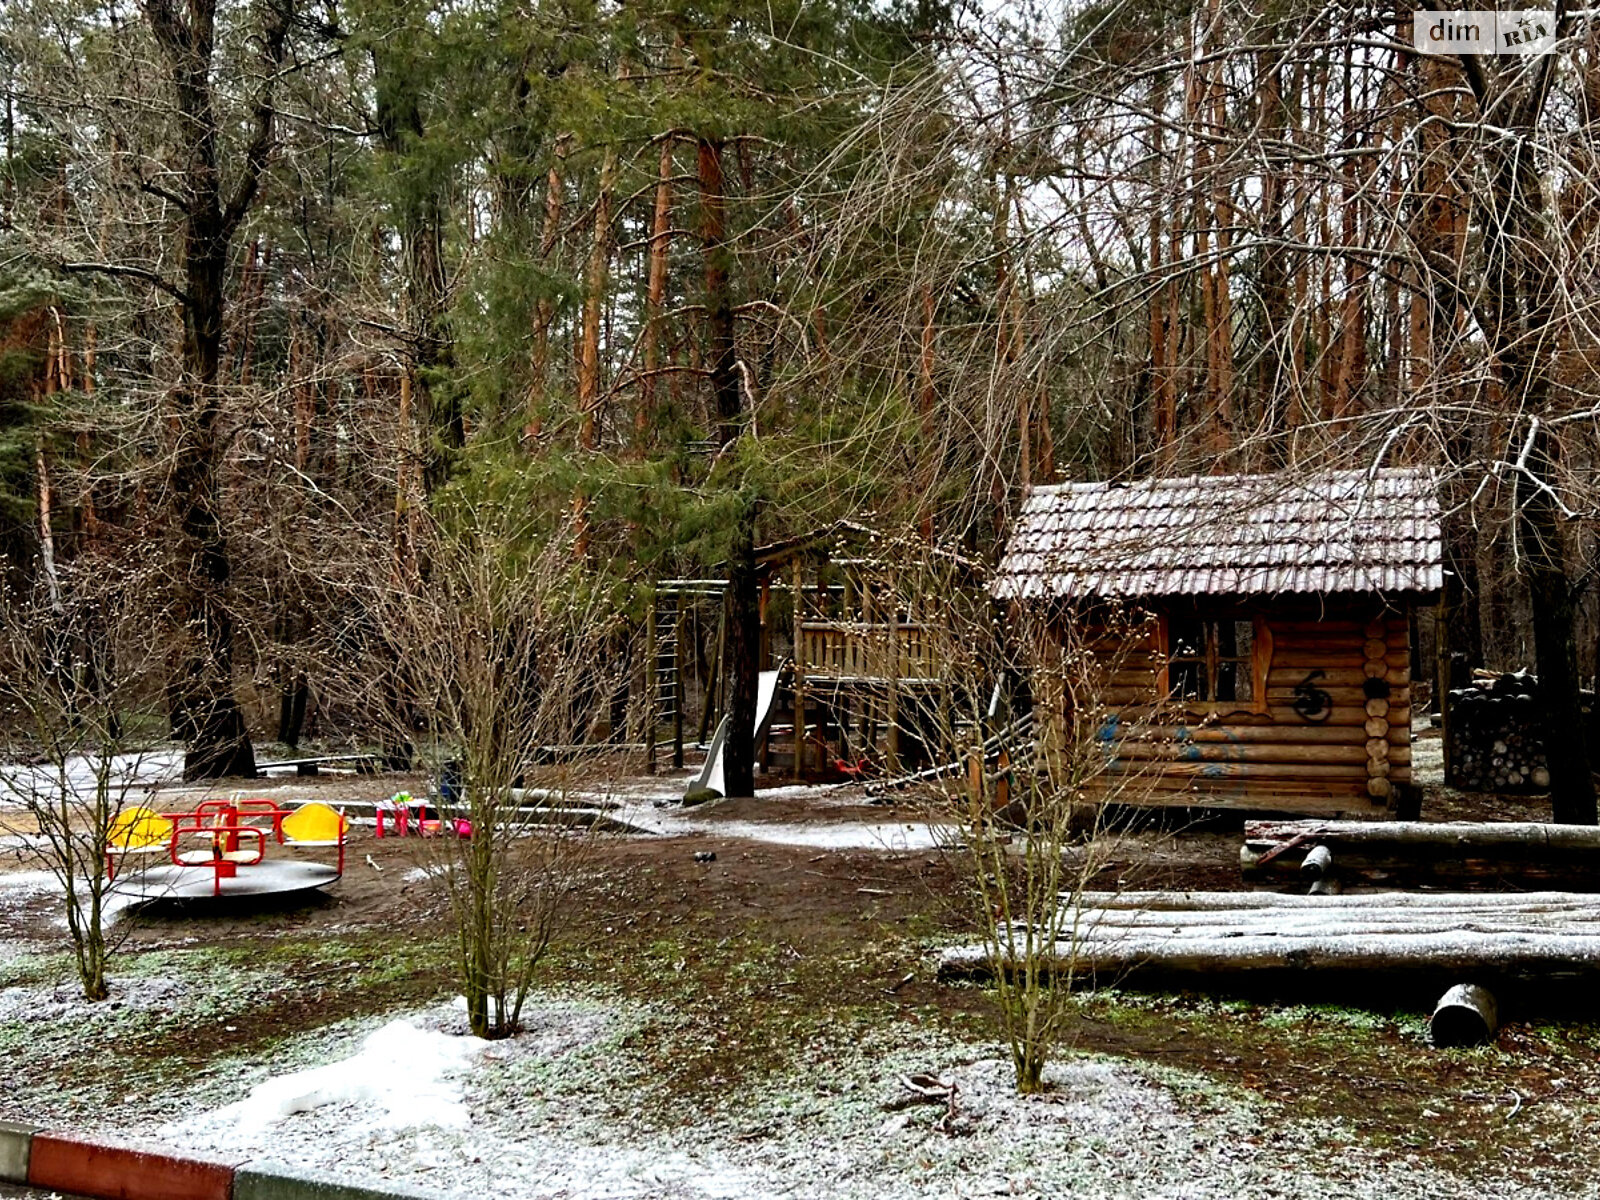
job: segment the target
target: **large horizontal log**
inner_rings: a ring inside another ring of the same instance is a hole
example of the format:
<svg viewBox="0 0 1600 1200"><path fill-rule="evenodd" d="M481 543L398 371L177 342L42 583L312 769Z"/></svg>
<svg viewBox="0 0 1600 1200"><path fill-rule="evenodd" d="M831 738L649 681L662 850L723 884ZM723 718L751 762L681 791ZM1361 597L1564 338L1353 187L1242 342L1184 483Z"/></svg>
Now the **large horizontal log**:
<svg viewBox="0 0 1600 1200"><path fill-rule="evenodd" d="M1364 764L1370 755L1362 742L1352 741L1348 744L1253 744L1242 742L1173 743L1122 739L1115 743L1115 754L1120 758L1139 761L1177 762L1242 763Z"/></svg>
<svg viewBox="0 0 1600 1200"><path fill-rule="evenodd" d="M1187 762L1183 761L1166 761L1159 764L1122 759L1110 761L1105 768L1107 774L1137 773L1154 769L1165 775L1176 777L1195 776L1216 779L1366 779L1366 756L1362 754L1359 760L1346 764L1310 763Z"/></svg>
<svg viewBox="0 0 1600 1200"><path fill-rule="evenodd" d="M1600 923L1600 910L1592 896L1564 891L1543 891L1514 894L1471 892L1383 892L1348 895L1326 899L1266 891L1127 891L1085 891L1075 896L1065 892L1062 898L1081 907L1106 911L1175 912L1271 910L1302 910L1321 913L1335 907L1382 909L1397 908L1455 912L1501 910L1511 906L1532 911L1567 911L1590 914ZM1344 823L1331 827L1336 829L1367 824L1402 825L1398 822Z"/></svg>
<svg viewBox="0 0 1600 1200"><path fill-rule="evenodd" d="M1373 984L1382 976L1403 975L1593 985L1600 980L1600 911L1590 897L1568 893L1533 893L1525 896L1393 893L1357 896L1285 896L1266 893L1085 893L1062 919L1061 928L1073 933L1046 953L1051 966L1098 979L1126 979L1147 976L1242 980L1290 976L1340 978L1372 995L1389 996ZM938 971L947 976L982 974L1013 967L1021 936L1002 927L998 959L984 946L960 947L943 953Z"/></svg>
<svg viewBox="0 0 1600 1200"><path fill-rule="evenodd" d="M1298 721L1284 725L1235 725L1225 722L1214 724L1161 725L1142 722L1122 725L1126 737L1154 741L1173 738L1202 743L1268 743L1361 745L1367 738L1363 727L1311 725ZM1410 742L1409 732L1384 722L1384 730L1391 743Z"/></svg>
<svg viewBox="0 0 1600 1200"><path fill-rule="evenodd" d="M1524 882L1560 882L1567 886L1600 890L1600 828L1529 823L1396 822L1248 822L1241 852L1241 869L1247 874L1294 874L1311 844L1328 844L1343 874L1428 879L1493 879Z"/></svg>
<svg viewBox="0 0 1600 1200"><path fill-rule="evenodd" d="M1047 958L1048 966L1100 981L1135 982L1144 977L1206 979L1225 976L1246 984L1251 976L1344 976L1344 981L1388 1002L1391 997L1376 983L1385 976L1416 974L1429 978L1449 976L1593 986L1600 981L1600 934L1481 932L1455 929L1425 932L1350 932L1288 937L1277 931L1238 933L1223 931L1184 937L1158 931L1127 931L1114 938L1089 937L1074 943L1060 943ZM949 948L939 958L940 977L986 976L996 967L987 947ZM1336 901L1341 897L1306 897Z"/></svg>
<svg viewBox="0 0 1600 1200"><path fill-rule="evenodd" d="M1327 826L1315 823L1259 821L1245 825L1246 844L1260 842L1273 843L1311 835L1333 847L1403 846L1413 850L1434 849L1452 853L1469 848L1525 848L1537 852L1568 850L1600 855L1600 828L1535 822L1350 822Z"/></svg>

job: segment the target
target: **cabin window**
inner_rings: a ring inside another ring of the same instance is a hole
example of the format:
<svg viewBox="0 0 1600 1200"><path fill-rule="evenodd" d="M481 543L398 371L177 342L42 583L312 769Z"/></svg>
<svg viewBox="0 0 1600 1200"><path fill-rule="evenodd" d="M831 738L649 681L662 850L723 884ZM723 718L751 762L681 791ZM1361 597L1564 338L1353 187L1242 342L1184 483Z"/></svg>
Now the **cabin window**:
<svg viewBox="0 0 1600 1200"><path fill-rule="evenodd" d="M1214 617L1194 614L1170 614L1165 622L1166 694L1169 699L1185 703L1218 704L1257 708L1264 682L1260 621L1227 615Z"/></svg>

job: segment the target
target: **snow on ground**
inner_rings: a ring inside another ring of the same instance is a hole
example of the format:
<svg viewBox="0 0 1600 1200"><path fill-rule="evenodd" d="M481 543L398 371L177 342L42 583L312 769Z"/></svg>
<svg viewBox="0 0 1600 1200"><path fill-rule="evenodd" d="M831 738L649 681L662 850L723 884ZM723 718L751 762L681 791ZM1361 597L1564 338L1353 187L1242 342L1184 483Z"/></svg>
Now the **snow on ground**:
<svg viewBox="0 0 1600 1200"><path fill-rule="evenodd" d="M731 838L760 841L774 844L836 850L867 850L906 851L923 850L952 843L959 838L957 827L917 822L860 822L813 824L725 821L692 823L690 831Z"/></svg>
<svg viewBox="0 0 1600 1200"><path fill-rule="evenodd" d="M1413 776L1417 783L1423 786L1444 786L1444 751L1442 736L1417 737L1412 743L1412 760Z"/></svg>
<svg viewBox="0 0 1600 1200"><path fill-rule="evenodd" d="M690 771L622 781L602 789L587 789L573 794L573 799L603 806L608 816L621 823L658 836L710 835L782 845L840 850L924 850L956 841L959 833L954 825L916 821L851 821L797 822L730 820L717 818L715 805L681 808L682 794L695 773ZM812 807L855 807L864 803L860 794L832 785L797 784L759 790L758 800L802 800Z"/></svg>
<svg viewBox="0 0 1600 1200"><path fill-rule="evenodd" d="M62 910L57 913L54 923L64 930L68 927L67 917L63 908L65 891L58 877L50 870L0 871L0 919L13 917L42 903L48 903ZM121 892L114 887L104 893L102 899L102 921L108 927L117 920L120 914L139 899L136 895ZM88 903L88 896L79 895L80 911L84 911Z"/></svg>
<svg viewBox="0 0 1600 1200"><path fill-rule="evenodd" d="M270 1135L270 1127L291 1116L333 1106L359 1113L353 1128L358 1131L430 1127L466 1129L471 1120L462 1095L461 1076L488 1044L474 1038L421 1027L407 1019L395 1019L368 1035L354 1057L273 1077L253 1087L245 1098L177 1126L186 1133L215 1138L221 1145Z"/></svg>
<svg viewBox="0 0 1600 1200"><path fill-rule="evenodd" d="M993 1196L1250 1200L1302 1195L1379 1200L1441 1200L1490 1194L1509 1200L1558 1196L1559 1189L1460 1178L1435 1170L1419 1158L1383 1161L1356 1146L1335 1122L1271 1120L1246 1097L1224 1093L1202 1078L1078 1057L1052 1067L1048 1095L1016 1096L1009 1064L993 1047L953 1047L926 1034L917 1045L878 1046L870 1036L845 1047L820 1047L806 1072L748 1085L703 1109L629 1103L648 1078L648 1061L634 1049L665 1014L566 999L535 1004L527 1014L528 1033L514 1040L467 1046L454 1009L434 1009L344 1037L345 1059L298 1073L291 1067L309 1054L326 1063L338 1053L321 1034L285 1049L278 1077L257 1086L241 1102L140 1131L193 1150L268 1156L353 1179L401 1181L455 1197L512 1196L541 1200L834 1200ZM887 1112L883 1102L899 1094L898 1076L938 1065L959 1090L953 1118L942 1105ZM190 1108L215 1100L219 1083L211 1080L190 1096Z"/></svg>
<svg viewBox="0 0 1600 1200"><path fill-rule="evenodd" d="M174 748L155 751L115 756L111 761L110 784L117 794L125 793L130 802L162 783L180 777L182 767L182 751ZM55 795L60 782L54 768L49 766L0 765L0 809L23 808L30 797ZM80 757L66 760L67 785L78 797L93 797L97 783L98 760Z"/></svg>
<svg viewBox="0 0 1600 1200"><path fill-rule="evenodd" d="M110 983L110 998L102 1002L85 1001L75 977L54 984L0 988L0 1022L22 1020L32 1023L68 1022L77 1023L93 1020L124 1008L142 1012L179 1012L189 989L181 981L166 977L113 979Z"/></svg>
<svg viewBox="0 0 1600 1200"><path fill-rule="evenodd" d="M874 850L893 851L922 850L958 841L958 829L953 825L913 821L876 822L856 821L798 822L723 820L699 808L657 808L624 803L607 815L630 826L660 836L708 835L780 845L840 850Z"/></svg>

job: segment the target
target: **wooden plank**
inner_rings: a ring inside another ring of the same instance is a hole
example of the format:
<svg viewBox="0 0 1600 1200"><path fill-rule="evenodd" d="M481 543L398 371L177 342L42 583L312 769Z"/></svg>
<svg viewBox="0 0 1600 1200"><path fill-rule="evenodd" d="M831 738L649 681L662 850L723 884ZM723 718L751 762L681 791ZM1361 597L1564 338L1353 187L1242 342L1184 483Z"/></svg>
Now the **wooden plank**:
<svg viewBox="0 0 1600 1200"><path fill-rule="evenodd" d="M1266 714L1256 713L1244 707L1231 707L1210 712L1170 705L1155 706L1130 702L1124 705L1115 705L1113 715L1127 723L1147 724L1155 717L1168 722L1179 722L1194 728L1206 725L1242 728L1273 725L1294 728L1322 728L1352 726L1362 729L1367 719L1364 708L1352 706L1336 706L1326 721L1308 722L1290 707L1272 707Z"/></svg>
<svg viewBox="0 0 1600 1200"><path fill-rule="evenodd" d="M1350 669L1362 670L1367 661L1357 646L1353 651L1338 649L1319 650L1309 649L1289 653L1280 649L1275 655L1272 665L1273 671L1300 672L1302 680L1307 673L1318 670ZM1408 654L1392 653L1382 660L1389 671L1408 671Z"/></svg>
<svg viewBox="0 0 1600 1200"><path fill-rule="evenodd" d="M1368 676L1364 667L1323 668L1324 676L1316 682L1318 687L1348 687L1361 688L1366 682ZM1267 679L1268 688L1292 688L1302 682L1307 672L1299 670L1292 671L1281 668L1275 661ZM1385 679L1393 686L1405 686L1409 681L1408 672L1386 669Z"/></svg>
<svg viewBox="0 0 1600 1200"><path fill-rule="evenodd" d="M1144 771L1092 776L1080 784L1080 790L1087 792L1110 789L1147 788L1153 792L1171 792L1191 795L1222 792L1240 797L1257 793L1278 793L1324 799L1339 798L1353 804L1358 797L1361 804L1368 804L1364 775L1349 779L1244 780L1234 777L1209 778L1190 775L1182 776L1164 773L1151 764L1144 764Z"/></svg>

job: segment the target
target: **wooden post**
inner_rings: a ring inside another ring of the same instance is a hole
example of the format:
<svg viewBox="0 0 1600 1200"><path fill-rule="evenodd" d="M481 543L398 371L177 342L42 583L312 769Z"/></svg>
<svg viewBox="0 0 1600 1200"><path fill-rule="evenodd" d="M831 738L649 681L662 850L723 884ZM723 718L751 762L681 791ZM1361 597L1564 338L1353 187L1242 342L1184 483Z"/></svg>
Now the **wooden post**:
<svg viewBox="0 0 1600 1200"><path fill-rule="evenodd" d="M759 652L759 670L772 670L771 634L768 622L768 607L770 599L770 575L764 575L761 582L759 600L759 619L761 628Z"/></svg>
<svg viewBox="0 0 1600 1200"><path fill-rule="evenodd" d="M714 711L718 708L726 635L726 613L725 608L718 624L718 637L715 656L703 690L702 711L697 730L696 743L704 744L711 729Z"/></svg>
<svg viewBox="0 0 1600 1200"><path fill-rule="evenodd" d="M681 769L684 765L683 715L684 689L683 662L685 625L684 616L683 593L679 592L674 611L674 645L673 664L674 678L673 682L674 696L673 736L674 742L673 763L674 769Z"/></svg>
<svg viewBox="0 0 1600 1200"><path fill-rule="evenodd" d="M658 670L659 666L656 621L656 599L653 593L649 599L647 615L646 696L646 716L645 721L646 761L647 773L654 775L657 770L656 744L658 735Z"/></svg>
<svg viewBox="0 0 1600 1200"><path fill-rule="evenodd" d="M1450 669L1449 612L1447 601L1442 597L1435 611L1435 642L1434 689L1437 695L1437 705L1440 716L1441 743L1444 757L1444 776L1446 785L1454 786L1456 778L1454 766L1455 753L1452 741L1452 724L1450 714L1449 693L1451 685Z"/></svg>
<svg viewBox="0 0 1600 1200"><path fill-rule="evenodd" d="M806 664L803 637L803 610L804 606L803 563L797 556L794 564L793 581L793 635L795 674L794 693L793 776L797 781L803 778L805 747Z"/></svg>
<svg viewBox="0 0 1600 1200"><path fill-rule="evenodd" d="M889 648L887 685L885 770L890 776L899 775L899 722L897 681L900 669L898 604L892 595L887 606Z"/></svg>

